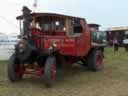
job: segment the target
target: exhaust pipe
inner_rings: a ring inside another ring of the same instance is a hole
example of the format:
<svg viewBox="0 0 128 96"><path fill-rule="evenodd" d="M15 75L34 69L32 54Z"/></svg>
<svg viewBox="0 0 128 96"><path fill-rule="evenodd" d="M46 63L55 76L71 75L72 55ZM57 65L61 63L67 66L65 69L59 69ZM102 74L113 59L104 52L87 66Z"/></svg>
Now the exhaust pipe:
<svg viewBox="0 0 128 96"><path fill-rule="evenodd" d="M22 11L23 15L23 38L28 40L29 38L29 29L31 17L30 12L31 14L31 11L28 7L24 6L23 7Z"/></svg>

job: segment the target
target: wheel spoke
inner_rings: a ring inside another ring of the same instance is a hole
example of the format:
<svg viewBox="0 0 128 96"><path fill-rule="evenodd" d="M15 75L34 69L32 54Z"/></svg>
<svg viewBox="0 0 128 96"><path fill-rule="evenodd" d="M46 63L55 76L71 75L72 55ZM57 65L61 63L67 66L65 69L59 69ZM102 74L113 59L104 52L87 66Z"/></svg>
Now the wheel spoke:
<svg viewBox="0 0 128 96"><path fill-rule="evenodd" d="M98 69L102 67L103 65L103 59L101 54L98 50L96 60L96 65Z"/></svg>
<svg viewBox="0 0 128 96"><path fill-rule="evenodd" d="M45 64L44 73L44 79L47 86L50 87L53 85L56 79L56 63L55 59L56 61L55 57L51 56L49 57L48 57Z"/></svg>
<svg viewBox="0 0 128 96"><path fill-rule="evenodd" d="M51 64L51 79L54 80L55 80L56 70L55 64Z"/></svg>

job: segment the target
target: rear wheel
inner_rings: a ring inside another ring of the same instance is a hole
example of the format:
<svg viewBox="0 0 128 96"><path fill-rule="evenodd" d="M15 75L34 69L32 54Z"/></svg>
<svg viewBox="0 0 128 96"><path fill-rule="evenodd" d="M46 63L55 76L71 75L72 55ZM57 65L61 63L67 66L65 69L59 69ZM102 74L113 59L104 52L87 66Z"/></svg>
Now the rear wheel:
<svg viewBox="0 0 128 96"><path fill-rule="evenodd" d="M89 55L87 62L88 64L88 68L93 71L103 70L102 69L104 68L103 63L103 55L101 50L93 49L92 50L92 51Z"/></svg>
<svg viewBox="0 0 128 96"><path fill-rule="evenodd" d="M44 77L45 83L47 87L52 87L55 82L56 78L56 58L53 56L49 56L46 61L44 71Z"/></svg>
<svg viewBox="0 0 128 96"><path fill-rule="evenodd" d="M19 64L18 60L17 60L15 55L12 55L9 60L8 69L8 76L9 80L13 82L21 80L23 75L23 67Z"/></svg>

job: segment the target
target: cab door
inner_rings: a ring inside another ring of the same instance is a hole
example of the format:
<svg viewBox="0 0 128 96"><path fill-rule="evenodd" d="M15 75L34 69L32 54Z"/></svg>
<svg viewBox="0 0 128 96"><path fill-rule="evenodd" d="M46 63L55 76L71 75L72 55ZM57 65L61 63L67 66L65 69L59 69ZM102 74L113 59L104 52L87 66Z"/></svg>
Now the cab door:
<svg viewBox="0 0 128 96"><path fill-rule="evenodd" d="M77 55L79 56L83 56L87 55L91 47L91 37L88 26L85 21L86 20L80 20L80 26L78 26L82 29L80 31L79 29L80 35L77 39L77 45L76 43L77 51Z"/></svg>

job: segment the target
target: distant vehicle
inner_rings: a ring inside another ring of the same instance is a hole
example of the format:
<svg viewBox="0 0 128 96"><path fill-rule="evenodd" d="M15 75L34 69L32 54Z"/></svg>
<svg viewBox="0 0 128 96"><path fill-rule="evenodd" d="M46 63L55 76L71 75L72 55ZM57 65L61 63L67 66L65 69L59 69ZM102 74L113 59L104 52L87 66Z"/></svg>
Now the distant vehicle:
<svg viewBox="0 0 128 96"><path fill-rule="evenodd" d="M123 41L123 46L124 46L126 51L128 52L128 39L126 37Z"/></svg>
<svg viewBox="0 0 128 96"><path fill-rule="evenodd" d="M126 44L128 44L128 39L124 39L123 42L124 46Z"/></svg>
<svg viewBox="0 0 128 96"><path fill-rule="evenodd" d="M21 39L17 45L16 45L14 54L11 56L9 61L8 68L8 77L10 81L14 82L22 79L23 75L26 74L30 74L42 77L44 77L45 83L49 87L53 85L56 79L57 73L61 70L62 72L63 65L69 64L73 64L79 61L81 61L84 66L91 70L96 71L103 69L103 51L100 50L100 46L101 47L105 45L105 34L96 36L95 32L93 37L93 32L89 32L89 28L84 18L75 17L71 16L64 15L51 13L31 13L31 10L26 7L23 7L23 15L16 18L22 22L23 20L23 31L21 34ZM100 40L104 42L101 42L97 41L98 36L104 37Z"/></svg>

